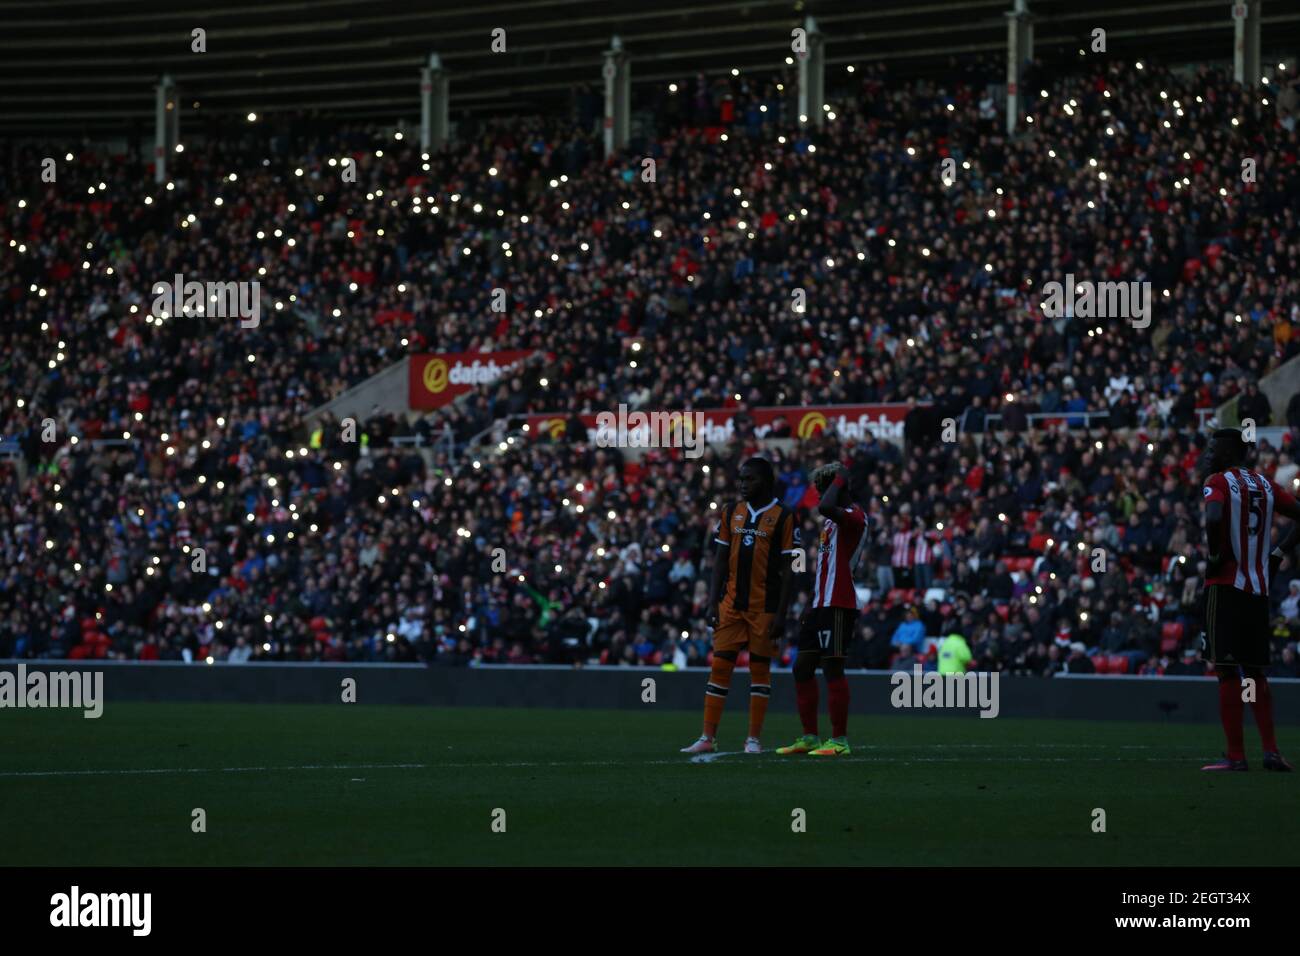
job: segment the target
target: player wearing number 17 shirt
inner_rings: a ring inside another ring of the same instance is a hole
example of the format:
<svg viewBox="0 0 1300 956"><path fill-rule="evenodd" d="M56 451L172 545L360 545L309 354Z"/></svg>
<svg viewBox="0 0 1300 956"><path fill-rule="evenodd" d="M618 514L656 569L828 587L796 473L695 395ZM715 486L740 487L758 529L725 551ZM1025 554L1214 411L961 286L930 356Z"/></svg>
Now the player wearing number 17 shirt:
<svg viewBox="0 0 1300 956"><path fill-rule="evenodd" d="M1211 438L1202 471L1210 473L1203 486L1207 554L1203 657L1214 665L1219 682L1220 717L1228 743L1224 759L1201 769L1216 771L1247 771L1243 738L1244 702L1250 699L1263 746L1263 769L1289 772L1293 767L1280 755L1275 737L1272 698L1265 671L1269 662L1269 582L1283 557L1291 557L1300 536L1300 525L1292 524L1277 547L1270 553L1272 521L1279 515L1300 522L1300 503L1279 484L1246 467L1247 445L1238 429L1218 429Z"/></svg>
<svg viewBox="0 0 1300 956"><path fill-rule="evenodd" d="M856 628L859 606L852 574L865 545L866 514L851 498L843 467L835 463L816 469L810 478L821 496L817 508L821 522L815 569L813 598L801 621L797 656L794 668L797 704L804 734L788 747L778 748L778 754L848 755L847 726L849 691L843 665ZM819 662L825 677L832 728L831 737L822 742L818 732L818 686L815 673Z"/></svg>

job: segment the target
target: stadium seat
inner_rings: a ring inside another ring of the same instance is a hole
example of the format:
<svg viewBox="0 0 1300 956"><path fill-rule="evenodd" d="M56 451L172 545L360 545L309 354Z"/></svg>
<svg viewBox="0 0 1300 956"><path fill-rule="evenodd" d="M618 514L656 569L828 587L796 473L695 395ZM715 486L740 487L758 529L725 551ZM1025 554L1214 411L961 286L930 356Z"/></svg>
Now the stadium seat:
<svg viewBox="0 0 1300 956"><path fill-rule="evenodd" d="M1126 674L1129 672L1130 658L1123 655L1112 655L1109 659L1109 672L1116 674Z"/></svg>
<svg viewBox="0 0 1300 956"><path fill-rule="evenodd" d="M908 590L900 588L893 588L887 594L885 600L886 606L891 607L901 604L907 603L910 592Z"/></svg>
<svg viewBox="0 0 1300 956"><path fill-rule="evenodd" d="M1183 639L1184 626L1182 621L1167 621L1162 625L1160 649L1162 654L1174 653Z"/></svg>
<svg viewBox="0 0 1300 956"><path fill-rule="evenodd" d="M1108 673L1110 669L1110 660L1104 655L1096 655L1091 658L1096 673L1101 674Z"/></svg>

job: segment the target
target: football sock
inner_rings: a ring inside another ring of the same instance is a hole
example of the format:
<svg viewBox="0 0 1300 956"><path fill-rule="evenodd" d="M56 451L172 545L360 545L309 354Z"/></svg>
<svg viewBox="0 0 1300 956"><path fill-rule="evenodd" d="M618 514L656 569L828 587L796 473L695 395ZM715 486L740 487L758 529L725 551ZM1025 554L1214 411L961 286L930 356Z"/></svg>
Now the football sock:
<svg viewBox="0 0 1300 956"><path fill-rule="evenodd" d="M715 655L712 662L710 679L706 687L703 729L704 736L715 738L728 692L734 667L734 662Z"/></svg>
<svg viewBox="0 0 1300 956"><path fill-rule="evenodd" d="M819 692L818 683L815 676L804 680L797 680L795 685L798 710L804 734L819 736L818 720Z"/></svg>
<svg viewBox="0 0 1300 956"><path fill-rule="evenodd" d="M832 736L836 738L846 737L849 702L849 689L846 677L841 674L835 678L827 678L828 699L832 728Z"/></svg>
<svg viewBox="0 0 1300 956"><path fill-rule="evenodd" d="M1244 709L1239 678L1235 670L1229 675L1221 672L1219 684L1219 700L1221 721L1224 729L1227 743L1227 758L1234 760L1244 760L1243 721Z"/></svg>
<svg viewBox="0 0 1300 956"><path fill-rule="evenodd" d="M1277 752L1278 748L1275 736L1273 713L1273 705L1270 686L1266 677L1262 673L1254 675L1256 683L1256 691L1255 700L1252 704L1252 710L1265 752Z"/></svg>
<svg viewBox="0 0 1300 956"><path fill-rule="evenodd" d="M771 694L770 679L771 664L769 659L756 660L751 654L750 665L750 679L751 683L749 717L749 736L756 738L760 737Z"/></svg>

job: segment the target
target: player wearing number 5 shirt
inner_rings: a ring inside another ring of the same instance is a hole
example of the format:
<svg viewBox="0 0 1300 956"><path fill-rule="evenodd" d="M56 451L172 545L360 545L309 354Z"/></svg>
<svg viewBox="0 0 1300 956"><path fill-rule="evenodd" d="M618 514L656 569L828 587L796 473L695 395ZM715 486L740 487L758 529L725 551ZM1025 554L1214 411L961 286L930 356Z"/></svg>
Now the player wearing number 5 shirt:
<svg viewBox="0 0 1300 956"><path fill-rule="evenodd" d="M1264 770L1290 771L1292 767L1279 753L1274 731L1272 696L1265 672L1269 662L1269 578L1300 539L1299 526L1291 524L1277 548L1271 549L1272 521L1279 516L1300 522L1300 506L1292 495L1274 481L1245 466L1248 446L1237 429L1225 428L1213 433L1201 471L1210 473L1203 486L1207 558L1202 656L1214 665L1219 682L1220 715L1228 746L1223 760L1207 765L1203 770L1247 771L1243 738L1244 702L1251 701L1264 752Z"/></svg>

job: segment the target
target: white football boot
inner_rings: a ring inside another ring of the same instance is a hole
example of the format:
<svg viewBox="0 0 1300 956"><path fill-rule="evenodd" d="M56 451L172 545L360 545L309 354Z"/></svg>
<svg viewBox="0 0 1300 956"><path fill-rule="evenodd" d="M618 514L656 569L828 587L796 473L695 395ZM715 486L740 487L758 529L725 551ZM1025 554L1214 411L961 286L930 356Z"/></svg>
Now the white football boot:
<svg viewBox="0 0 1300 956"><path fill-rule="evenodd" d="M680 748L682 753L694 754L711 753L716 750L713 738L703 735L688 747Z"/></svg>

